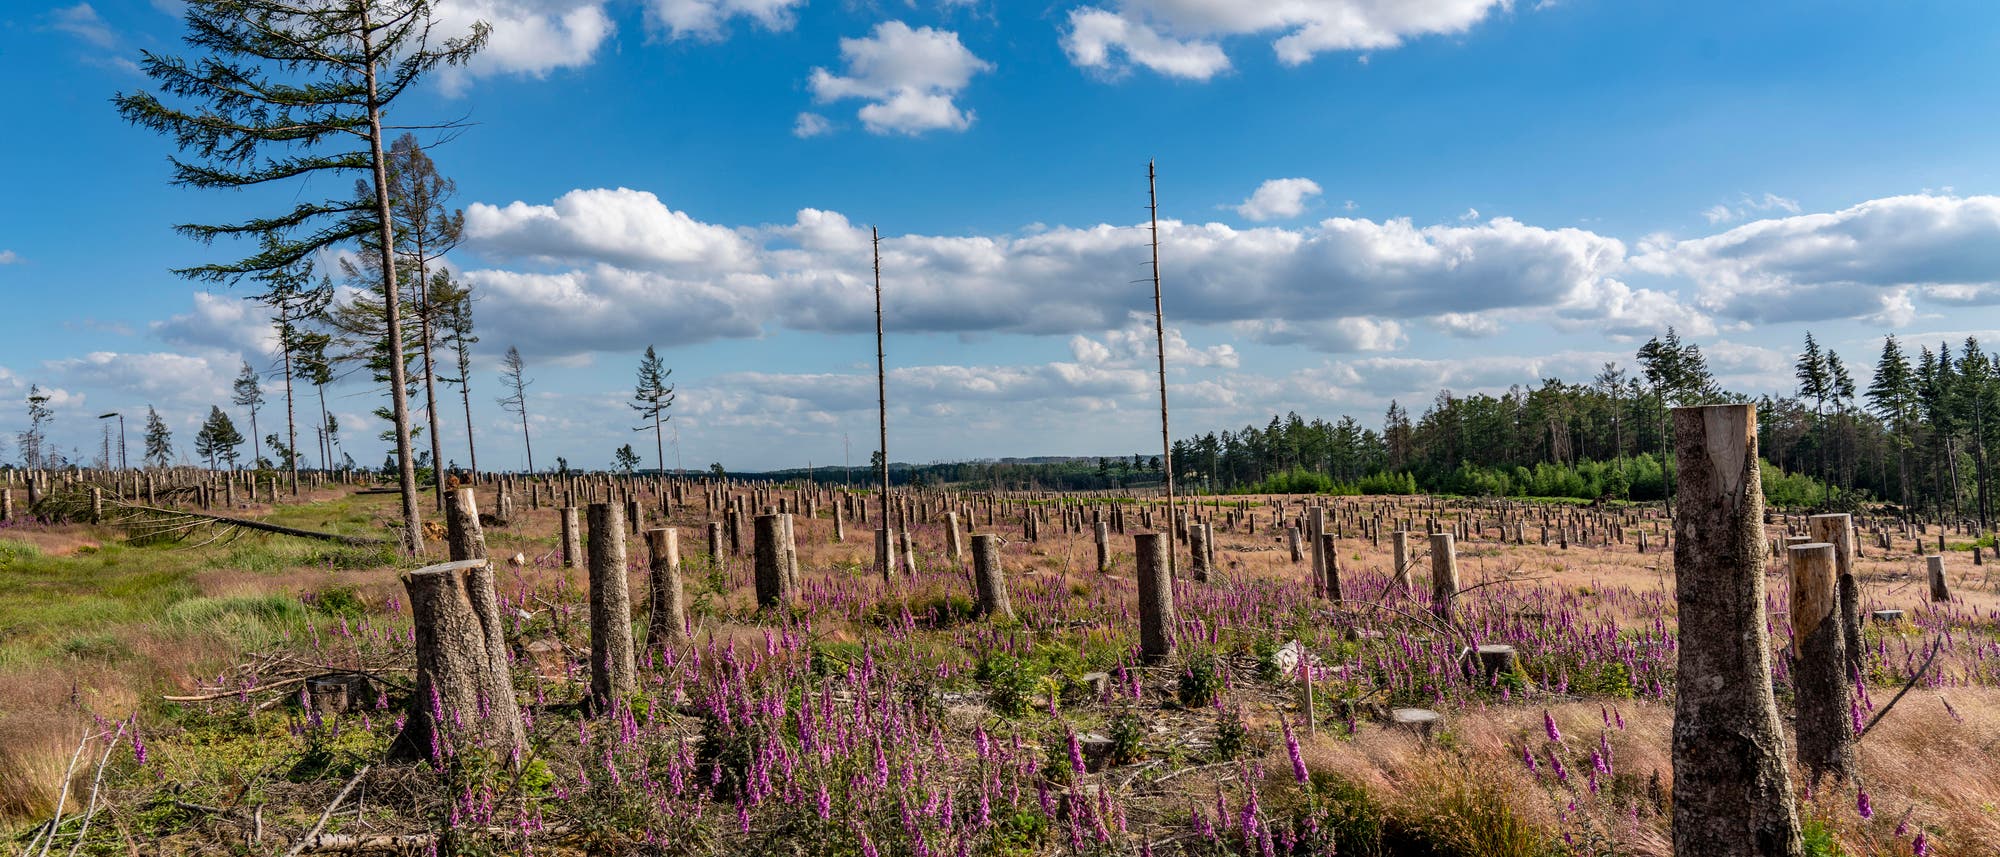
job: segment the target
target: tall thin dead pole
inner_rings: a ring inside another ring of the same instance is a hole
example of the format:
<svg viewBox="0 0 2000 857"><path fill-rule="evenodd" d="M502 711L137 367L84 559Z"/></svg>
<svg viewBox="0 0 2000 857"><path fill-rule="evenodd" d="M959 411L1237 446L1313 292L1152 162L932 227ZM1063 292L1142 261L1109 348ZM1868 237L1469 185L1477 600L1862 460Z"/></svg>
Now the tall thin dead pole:
<svg viewBox="0 0 2000 857"><path fill-rule="evenodd" d="M1162 467L1167 502L1165 532L1167 543L1167 562L1170 578L1176 572L1177 552L1174 542L1176 508L1173 481L1166 378L1166 361L1159 261L1159 246L1155 163L1149 159L1148 170L1152 274L1158 357L1161 421L1163 450Z"/></svg>
<svg viewBox="0 0 2000 857"><path fill-rule="evenodd" d="M894 545L890 530L891 520L889 461L886 450L886 366L883 339L881 268L879 250L879 230L871 226L875 299L876 333L878 353L878 395L879 439L881 454L881 514L878 541L878 559L885 582L892 576L894 563Z"/></svg>

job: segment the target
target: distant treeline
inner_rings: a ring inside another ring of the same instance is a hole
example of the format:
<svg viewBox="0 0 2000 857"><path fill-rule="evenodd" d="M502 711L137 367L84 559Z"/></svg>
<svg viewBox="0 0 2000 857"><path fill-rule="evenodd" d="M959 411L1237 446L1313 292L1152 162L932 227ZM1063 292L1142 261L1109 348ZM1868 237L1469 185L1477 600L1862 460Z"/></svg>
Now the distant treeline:
<svg viewBox="0 0 2000 857"><path fill-rule="evenodd" d="M1767 499L1787 505L1849 505L1872 497L1937 515L1974 517L1990 525L1993 507L1990 450L2000 451L2000 357L1983 351L1977 340L1919 348L1913 360L1893 337L1886 338L1871 384L1859 389L1839 356L1808 337L1794 368L1799 385L1792 395L1751 397L1720 388L1698 347L1671 331L1639 348L1637 373L1608 362L1589 382L1579 384L1548 377L1535 386L1515 385L1500 395L1439 392L1420 416L1391 401L1378 431L1347 415L1333 422L1289 414L1235 431L1212 432L1175 441L1172 458L1177 484L1221 492L1304 490L1337 493L1435 492L1474 495L1660 500L1671 485L1669 411L1682 405L1753 401L1757 406Z"/></svg>

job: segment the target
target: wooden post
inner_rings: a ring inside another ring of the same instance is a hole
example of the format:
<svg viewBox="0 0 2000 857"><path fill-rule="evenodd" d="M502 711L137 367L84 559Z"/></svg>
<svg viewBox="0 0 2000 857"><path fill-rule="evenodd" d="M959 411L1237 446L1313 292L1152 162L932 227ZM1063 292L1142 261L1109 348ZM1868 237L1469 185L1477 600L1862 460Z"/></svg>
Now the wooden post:
<svg viewBox="0 0 2000 857"><path fill-rule="evenodd" d="M581 533L578 518L578 509L572 505L565 505L560 511L561 560L564 568L579 569L584 567L584 559Z"/></svg>
<svg viewBox="0 0 2000 857"><path fill-rule="evenodd" d="M1849 513L1814 515L1808 519L1815 540L1834 546L1840 611L1847 670L1854 675L1862 674L1866 654L1861 635L1858 583L1854 570L1854 561L1859 541Z"/></svg>
<svg viewBox="0 0 2000 857"><path fill-rule="evenodd" d="M753 567L756 596L760 608L778 608L789 606L791 598L791 580L788 571L784 540L785 527L782 515L772 513L757 516L754 521Z"/></svg>
<svg viewBox="0 0 2000 857"><path fill-rule="evenodd" d="M1798 759L1814 786L1827 773L1844 782L1853 774L1852 727L1849 721L1848 668L1839 602L1836 547L1822 542L1790 547L1791 586L1790 615L1794 651L1793 676L1796 704L1795 740Z"/></svg>
<svg viewBox="0 0 2000 857"><path fill-rule="evenodd" d="M1441 532L1430 535L1430 547L1432 571L1432 611L1439 616L1447 619L1451 616L1459 582L1454 537L1451 532Z"/></svg>
<svg viewBox="0 0 2000 857"><path fill-rule="evenodd" d="M1150 663L1159 663L1171 656L1174 649L1173 636L1177 620L1166 536L1160 533L1134 534L1136 572L1139 600L1141 648L1144 659Z"/></svg>
<svg viewBox="0 0 2000 857"><path fill-rule="evenodd" d="M1679 486L1675 504L1673 549L1680 628L1676 713L1673 734L1672 832L1676 855L1744 855L1800 857L1803 847L1779 718L1771 688L1771 661L1766 633L1762 493L1754 406L1745 404L1676 408L1671 415Z"/></svg>
<svg viewBox="0 0 2000 857"><path fill-rule="evenodd" d="M656 650L668 644L685 644L689 640L682 583L677 528L659 528L646 531L644 535L649 553L649 629L647 645Z"/></svg>
<svg viewBox="0 0 2000 857"><path fill-rule="evenodd" d="M972 538L972 543L977 609L978 615L984 618L1010 620L1014 618L1000 555L1000 537L993 534L975 534Z"/></svg>
<svg viewBox="0 0 2000 857"><path fill-rule="evenodd" d="M589 538L587 543L590 593L592 712L606 713L623 704L636 687L635 644L633 640L624 521L620 504L591 503L586 510Z"/></svg>
<svg viewBox="0 0 2000 857"><path fill-rule="evenodd" d="M471 747L474 742L460 740L462 735L474 738L516 766L525 748L525 738L509 671L493 667L508 662L498 608L482 609L482 603L493 600L487 560L469 559L426 567L403 575L402 581L409 597L414 630L416 672L404 729L391 747L392 756L402 759L430 759L433 753L446 754ZM443 713L443 723L433 713Z"/></svg>
<svg viewBox="0 0 2000 857"><path fill-rule="evenodd" d="M1944 558L1940 555L1931 555L1926 557L1927 573L1931 602L1947 602L1951 600L1950 588L1945 575Z"/></svg>

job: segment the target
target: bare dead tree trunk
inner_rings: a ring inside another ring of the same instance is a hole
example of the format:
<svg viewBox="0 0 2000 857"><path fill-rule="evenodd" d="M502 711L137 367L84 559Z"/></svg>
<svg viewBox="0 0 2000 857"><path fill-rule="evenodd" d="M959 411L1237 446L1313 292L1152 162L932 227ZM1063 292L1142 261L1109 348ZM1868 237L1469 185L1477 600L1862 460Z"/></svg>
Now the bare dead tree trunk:
<svg viewBox="0 0 2000 857"><path fill-rule="evenodd" d="M586 510L589 538L587 545L590 585L591 661L592 712L604 713L624 704L636 687L635 644L633 637L624 521L621 507L615 503L591 503Z"/></svg>
<svg viewBox="0 0 2000 857"><path fill-rule="evenodd" d="M645 531L645 537L649 552L649 598L650 606L648 646L655 649L670 644L685 644L689 641L682 581L677 528L661 528Z"/></svg>
<svg viewBox="0 0 2000 857"><path fill-rule="evenodd" d="M1718 405L1673 409L1674 443L1679 480L1673 539L1680 632L1678 693L1673 738L1673 837L1678 857L1800 857L1803 847L1778 714L1770 683L1771 661L1765 630L1763 507L1754 405Z"/></svg>
<svg viewBox="0 0 2000 857"><path fill-rule="evenodd" d="M1175 506L1174 483L1166 376L1166 358L1164 340L1163 308L1159 259L1156 180L1155 163L1149 160L1148 169L1152 275L1154 298L1163 450L1161 459L1166 502L1170 517L1166 546L1168 574L1172 576L1177 562L1171 517Z"/></svg>
<svg viewBox="0 0 2000 857"><path fill-rule="evenodd" d="M895 545L892 528L889 460L886 443L886 362L883 340L882 297L879 231L871 226L875 296L876 335L878 351L878 405L881 463L880 475L881 495L881 525L877 529L877 560L885 584L893 577L895 566Z"/></svg>
<svg viewBox="0 0 2000 857"><path fill-rule="evenodd" d="M1170 657L1174 649L1174 633L1177 622L1172 576L1168 561L1167 536L1157 533L1134 534L1136 569L1139 603L1141 650L1146 662L1159 663Z"/></svg>
<svg viewBox="0 0 2000 857"><path fill-rule="evenodd" d="M395 433L405 546L413 556L423 556L425 549L413 458L400 311L400 291L398 286L385 158L382 143L382 125L375 64L371 62L365 66L368 133L372 164L379 248L383 272L383 290L392 413ZM364 13L363 54L370 54L369 36L372 32Z"/></svg>

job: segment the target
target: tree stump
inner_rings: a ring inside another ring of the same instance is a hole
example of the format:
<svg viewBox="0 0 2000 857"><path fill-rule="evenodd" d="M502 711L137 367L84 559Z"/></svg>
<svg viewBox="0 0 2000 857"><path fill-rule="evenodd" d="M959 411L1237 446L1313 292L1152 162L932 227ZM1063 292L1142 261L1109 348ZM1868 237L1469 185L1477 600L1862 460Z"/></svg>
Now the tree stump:
<svg viewBox="0 0 2000 857"><path fill-rule="evenodd" d="M591 692L593 713L605 713L624 703L636 688L635 643L632 635L627 556L622 508L614 503L592 503L587 507L586 516L589 529L588 553L591 638Z"/></svg>
<svg viewBox="0 0 2000 857"><path fill-rule="evenodd" d="M1325 558L1325 578L1322 585L1327 598L1337 601L1343 599L1339 559L1335 533L1324 533L1320 536L1321 551Z"/></svg>
<svg viewBox="0 0 2000 857"><path fill-rule="evenodd" d="M1848 663L1838 593L1836 550L1832 544L1814 543L1790 547L1791 584L1790 612L1794 649L1793 673L1796 708L1795 733L1798 760L1816 787L1820 778L1830 774L1842 782L1853 776L1852 727L1849 721Z"/></svg>
<svg viewBox="0 0 2000 857"><path fill-rule="evenodd" d="M1139 602L1140 631L1142 656L1149 663L1160 663L1172 655L1174 648L1173 633L1178 624L1167 552L1167 537L1160 533L1134 534L1136 573Z"/></svg>
<svg viewBox="0 0 2000 857"><path fill-rule="evenodd" d="M1107 573L1111 570L1111 557L1109 533L1109 525L1103 521L1099 521L1094 524L1094 533L1096 553L1096 565L1098 573L1102 574Z"/></svg>
<svg viewBox="0 0 2000 857"><path fill-rule="evenodd" d="M1000 556L1000 537L992 534L976 534L972 538L977 615L983 618L1010 620L1014 618Z"/></svg>
<svg viewBox="0 0 2000 857"><path fill-rule="evenodd" d="M1198 524L1188 527L1189 546L1192 560L1190 568L1193 581L1208 582L1211 571L1211 554L1209 550L1210 535L1206 526Z"/></svg>
<svg viewBox="0 0 2000 857"><path fill-rule="evenodd" d="M1454 535L1448 532L1441 532L1430 535L1430 546L1432 570L1432 610L1438 617L1449 619L1452 613L1459 582Z"/></svg>
<svg viewBox="0 0 2000 857"><path fill-rule="evenodd" d="M1390 711L1390 721L1397 726L1408 729L1422 740L1429 741L1444 724L1443 715L1430 709L1414 708L1397 708Z"/></svg>
<svg viewBox="0 0 2000 857"><path fill-rule="evenodd" d="M890 580L894 575L897 567L896 532L893 528L886 526L875 528L876 552L876 561L878 570L884 581Z"/></svg>
<svg viewBox="0 0 2000 857"><path fill-rule="evenodd" d="M787 607L791 604L792 588L785 542L785 516L772 513L756 516L754 523L753 563L756 598L760 608L772 609Z"/></svg>
<svg viewBox="0 0 2000 857"><path fill-rule="evenodd" d="M1392 532L1392 542L1393 578L1397 588L1406 593L1411 590L1411 577L1409 545L1410 532L1403 530Z"/></svg>
<svg viewBox="0 0 2000 857"><path fill-rule="evenodd" d="M647 645L655 650L669 644L681 645L689 642L681 569L677 528L657 528L644 533L649 555L649 617Z"/></svg>
<svg viewBox="0 0 2000 857"><path fill-rule="evenodd" d="M962 561L964 555L964 548L961 538L959 524L959 515L955 512L947 512L946 517L947 553L954 562Z"/></svg>
<svg viewBox="0 0 2000 857"><path fill-rule="evenodd" d="M1782 732L1770 681L1771 667L1764 612L1765 596L1762 493L1754 406L1746 404L1675 408L1672 413L1675 458L1679 483L1675 505L1673 547L1680 626L1679 683L1672 745L1673 777L1672 834L1677 855L1802 855L1803 847Z"/></svg>
<svg viewBox="0 0 2000 857"><path fill-rule="evenodd" d="M474 574L488 569L487 559L470 559L430 566L405 574L402 579L409 598L414 631L416 674L404 729L391 747L392 756L402 759L443 759L480 745L516 766L526 745L510 673L493 667L508 660L505 649L493 650L492 640L505 638L497 616L488 616L475 605L492 598L489 576Z"/></svg>
<svg viewBox="0 0 2000 857"><path fill-rule="evenodd" d="M1945 575L1944 558L1940 555L1931 555L1926 557L1927 574L1931 602L1947 602L1951 600L1951 595L1949 585Z"/></svg>
<svg viewBox="0 0 2000 857"><path fill-rule="evenodd" d="M560 511L560 530L562 567L570 569L580 569L584 567L584 558L581 531L578 516L578 509L572 505L562 507Z"/></svg>
<svg viewBox="0 0 2000 857"><path fill-rule="evenodd" d="M1849 672L1855 675L1863 674L1866 652L1862 641L1858 585L1854 570L1854 561L1859 543L1849 514L1841 513L1811 516L1808 520L1814 539L1833 546L1835 553L1835 568L1846 665Z"/></svg>

